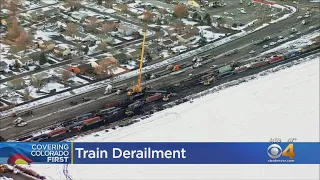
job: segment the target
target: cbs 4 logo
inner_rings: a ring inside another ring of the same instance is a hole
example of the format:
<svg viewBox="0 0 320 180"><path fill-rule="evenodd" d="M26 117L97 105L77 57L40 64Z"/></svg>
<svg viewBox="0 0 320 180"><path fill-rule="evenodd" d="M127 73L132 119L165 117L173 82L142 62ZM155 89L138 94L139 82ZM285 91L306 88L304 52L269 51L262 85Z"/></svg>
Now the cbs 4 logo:
<svg viewBox="0 0 320 180"><path fill-rule="evenodd" d="M295 157L294 146L293 144L289 144L283 151L281 147L279 144L272 144L268 147L267 152L270 158L275 159L279 158L279 157L283 156L290 157L288 158L293 159Z"/></svg>

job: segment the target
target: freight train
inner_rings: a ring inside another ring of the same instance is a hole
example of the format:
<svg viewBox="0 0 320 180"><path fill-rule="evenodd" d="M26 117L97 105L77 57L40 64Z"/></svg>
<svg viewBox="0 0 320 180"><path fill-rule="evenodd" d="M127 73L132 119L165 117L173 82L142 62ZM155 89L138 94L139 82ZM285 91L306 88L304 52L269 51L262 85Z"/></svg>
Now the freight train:
<svg viewBox="0 0 320 180"><path fill-rule="evenodd" d="M145 104L151 103L159 100L165 98L167 94L171 94L169 92L162 90L154 90L132 96L130 100L124 102L116 101L106 104L103 108L96 112L88 112L74 118L72 121L63 123L61 127L52 130L47 133L42 134L34 137L30 135L31 136L26 136L19 139L16 141L32 142L47 141L55 137L59 136L63 136L68 133L73 132L80 132L87 127L92 126L96 124L103 123L100 125L111 123L118 120L129 111L133 111L140 108ZM207 72L200 77L199 81L207 86L211 82L216 82L218 79L227 77L232 75L241 73L250 69L253 69L271 64L277 63L283 61L290 60L292 57L301 55L314 50L320 48L320 42L316 42L312 44L303 47L299 50L295 50L282 54L274 55L268 58L247 64L243 65L235 64L237 65L226 65L217 69L217 70Z"/></svg>
<svg viewBox="0 0 320 180"><path fill-rule="evenodd" d="M226 65L219 68L210 72L203 73L199 81L200 84L208 85L222 78L225 78L231 76L235 74L239 74L248 70L261 67L270 64L278 63L279 62L289 60L292 58L303 54L320 48L320 42L318 41L317 41L309 45L304 46L300 49L292 50L282 54L279 54L271 56L265 59L260 60L246 64L242 65L236 64Z"/></svg>
<svg viewBox="0 0 320 180"><path fill-rule="evenodd" d="M67 123L62 123L60 127L52 129L52 130L42 134L35 136L30 135L18 139L17 141L28 142L32 142L51 141L49 140L58 136L64 136L69 133L73 133L74 134L82 132L84 129L89 128L98 124L100 125L106 125L114 122L122 118L116 118L120 115L124 115L129 111L133 112L141 107L146 103L154 102L163 98L167 91L161 90L155 90L149 92L147 96L143 93L142 93L129 101L132 102L124 107L126 108L120 106L123 104L119 101L112 102L107 104L101 109L98 111L93 111L85 113L81 115L77 116Z"/></svg>

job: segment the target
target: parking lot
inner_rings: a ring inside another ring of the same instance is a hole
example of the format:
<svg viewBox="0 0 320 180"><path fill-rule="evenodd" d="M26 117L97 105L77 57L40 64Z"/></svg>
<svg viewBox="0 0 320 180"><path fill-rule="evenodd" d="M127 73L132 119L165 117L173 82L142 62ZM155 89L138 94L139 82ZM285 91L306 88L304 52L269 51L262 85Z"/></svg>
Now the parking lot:
<svg viewBox="0 0 320 180"><path fill-rule="evenodd" d="M246 3L240 4L239 1L227 1L224 7L219 7L215 8L211 7L207 8L207 12L211 14L212 16L217 17L222 16L225 20L227 24L231 25L235 23L238 24L246 24L251 22L255 20L256 19L265 17L271 14L274 14L281 11L280 9L275 8L271 9L267 6L256 3L255 5L248 5L248 3Z"/></svg>

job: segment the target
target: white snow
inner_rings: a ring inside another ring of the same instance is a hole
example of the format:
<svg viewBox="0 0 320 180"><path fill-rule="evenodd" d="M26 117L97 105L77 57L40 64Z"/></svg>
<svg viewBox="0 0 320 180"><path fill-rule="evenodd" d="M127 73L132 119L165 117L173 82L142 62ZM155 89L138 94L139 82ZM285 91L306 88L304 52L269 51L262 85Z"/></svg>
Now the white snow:
<svg viewBox="0 0 320 180"><path fill-rule="evenodd" d="M171 47L172 51L177 52L183 52L187 50L188 48L186 46L182 45L178 46L176 46L172 48Z"/></svg>
<svg viewBox="0 0 320 180"><path fill-rule="evenodd" d="M50 93L51 90L56 89L56 93L57 92L70 88L71 87L66 87L62 84L55 82L51 82L46 84L45 84L43 88L40 90L43 92Z"/></svg>
<svg viewBox="0 0 320 180"><path fill-rule="evenodd" d="M205 29L207 29L212 28L209 26L198 26L197 28L199 29L200 33L201 34L206 38L208 42L214 41L215 40L221 37L225 36L225 34L221 33L215 33L211 31Z"/></svg>
<svg viewBox="0 0 320 180"><path fill-rule="evenodd" d="M121 37L126 40L131 40L135 38L132 36L124 36L126 37Z"/></svg>
<svg viewBox="0 0 320 180"><path fill-rule="evenodd" d="M118 39L115 38L112 44L118 44L122 43L122 41Z"/></svg>
<svg viewBox="0 0 320 180"><path fill-rule="evenodd" d="M7 78L7 77L1 74L0 77L1 80L3 80Z"/></svg>
<svg viewBox="0 0 320 180"><path fill-rule="evenodd" d="M41 0L41 2L42 2L49 5L54 4L60 1L56 0Z"/></svg>
<svg viewBox="0 0 320 180"><path fill-rule="evenodd" d="M203 30L211 28L211 26L197 26L197 27L200 31Z"/></svg>
<svg viewBox="0 0 320 180"><path fill-rule="evenodd" d="M190 21L188 20L183 18L184 19L181 19L182 22L187 25L195 25L199 23L192 21Z"/></svg>
<svg viewBox="0 0 320 180"><path fill-rule="evenodd" d="M36 31L35 36L34 34L35 39L40 38L42 38L42 40L46 40L47 41L51 40L50 36L55 36L53 35L59 36L60 34L61 33L50 32Z"/></svg>
<svg viewBox="0 0 320 180"><path fill-rule="evenodd" d="M105 13L114 14L116 11L112 9L108 9L110 8L104 10Z"/></svg>
<svg viewBox="0 0 320 180"><path fill-rule="evenodd" d="M124 72L126 71L122 68L117 67L114 71L113 69L113 74L119 74Z"/></svg>
<svg viewBox="0 0 320 180"><path fill-rule="evenodd" d="M23 103L24 101L23 102L23 97L19 94L13 90L11 90L5 85L8 83L4 82L6 83L0 84L1 89L0 98L5 100L6 101L10 103ZM5 89L8 88L9 90Z"/></svg>
<svg viewBox="0 0 320 180"><path fill-rule="evenodd" d="M168 50L165 50L163 51L159 54L163 56L163 58L166 58L170 56Z"/></svg>
<svg viewBox="0 0 320 180"><path fill-rule="evenodd" d="M70 78L67 80L71 80L78 83L83 84L88 84L89 82L83 79L76 76L74 76Z"/></svg>
<svg viewBox="0 0 320 180"><path fill-rule="evenodd" d="M107 132L103 131L75 139L74 142L266 142L272 137L278 137L284 139L295 137L300 142L318 142L319 122L319 57L309 61L256 79L245 83L222 90L218 93L210 94L198 99L194 99L192 104L188 102L160 112L149 118L132 125ZM79 165L39 165L33 164L32 168L49 179L66 179L62 174L77 179L178 179L291 179L318 179L319 169L317 165L200 165Z"/></svg>
<svg viewBox="0 0 320 180"><path fill-rule="evenodd" d="M29 91L30 92L30 96L33 98L39 98L45 95L47 94L38 93L36 92L37 90L38 89L31 85L28 85L28 87L26 87ZM22 89L17 91L20 91L18 92L25 93L25 89Z"/></svg>

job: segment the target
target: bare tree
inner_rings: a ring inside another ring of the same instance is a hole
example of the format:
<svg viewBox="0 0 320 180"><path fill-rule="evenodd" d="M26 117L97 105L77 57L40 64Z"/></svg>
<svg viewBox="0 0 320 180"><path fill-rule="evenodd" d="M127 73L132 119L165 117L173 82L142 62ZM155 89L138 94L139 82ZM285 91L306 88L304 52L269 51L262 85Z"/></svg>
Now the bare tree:
<svg viewBox="0 0 320 180"><path fill-rule="evenodd" d="M74 10L76 10L80 9L82 5L81 6L80 0L67 0L66 2L66 6L71 8L72 12Z"/></svg>
<svg viewBox="0 0 320 180"><path fill-rule="evenodd" d="M102 41L98 46L99 49L102 50L106 50L108 46L108 43L106 41Z"/></svg>
<svg viewBox="0 0 320 180"><path fill-rule="evenodd" d="M126 15L128 14L129 10L128 9L128 5L126 4L120 4L119 7L122 13Z"/></svg>
<svg viewBox="0 0 320 180"><path fill-rule="evenodd" d="M16 40L16 46L20 47L20 48L25 50L26 51L28 47L32 42L32 36L26 32L24 31L22 31L19 36Z"/></svg>
<svg viewBox="0 0 320 180"><path fill-rule="evenodd" d="M91 32L95 32L98 24L98 19L94 17L90 17L89 19L88 17L88 22L85 28L87 30L85 31Z"/></svg>
<svg viewBox="0 0 320 180"><path fill-rule="evenodd" d="M174 15L179 18L184 18L188 16L189 15L188 8L184 5L180 3L176 5L174 9Z"/></svg>
<svg viewBox="0 0 320 180"><path fill-rule="evenodd" d="M79 55L82 55L83 51L82 44L83 43L80 42L76 43L75 47L76 45L76 49Z"/></svg>
<svg viewBox="0 0 320 180"><path fill-rule="evenodd" d="M163 18L166 13L167 15L168 11L165 9L161 8L157 11L160 13L161 18Z"/></svg>
<svg viewBox="0 0 320 180"><path fill-rule="evenodd" d="M217 19L217 24L220 26L226 23L226 21L224 17L220 17L218 18Z"/></svg>
<svg viewBox="0 0 320 180"><path fill-rule="evenodd" d="M38 90L39 92L42 87L42 83L41 80L38 79L32 75L30 77L30 84L36 88L37 88L37 92Z"/></svg>
<svg viewBox="0 0 320 180"><path fill-rule="evenodd" d="M117 1L113 0L103 0L104 2L104 6L108 8L112 8L112 5Z"/></svg>
<svg viewBox="0 0 320 180"><path fill-rule="evenodd" d="M148 10L146 10L143 14L143 20L146 22L151 22L153 19L153 14Z"/></svg>
<svg viewBox="0 0 320 180"><path fill-rule="evenodd" d="M30 100L31 98L30 94L31 94L29 87L27 87L24 89L23 98L26 100Z"/></svg>
<svg viewBox="0 0 320 180"><path fill-rule="evenodd" d="M183 22L179 21L180 22L175 22L173 25L175 29L175 31L179 34L181 34L183 29L185 28L185 24Z"/></svg>
<svg viewBox="0 0 320 180"><path fill-rule="evenodd" d="M18 19L16 17L12 17L11 19L11 23L8 27L7 32L8 30L7 35L9 39L15 39L19 37L21 30L20 26L19 25Z"/></svg>
<svg viewBox="0 0 320 180"><path fill-rule="evenodd" d="M102 28L102 32L104 32L106 34L111 31L115 29L118 25L118 23L112 22L108 23L110 22L103 24L101 30Z"/></svg>
<svg viewBox="0 0 320 180"><path fill-rule="evenodd" d="M9 10L10 10L13 15L17 14L19 9L17 8L23 3L19 0L4 0L3 4L3 8L5 8Z"/></svg>
<svg viewBox="0 0 320 180"><path fill-rule="evenodd" d="M102 66L98 65L99 66L95 67L94 72L98 75L102 75L103 74L103 70Z"/></svg>
<svg viewBox="0 0 320 180"><path fill-rule="evenodd" d="M74 35L77 31L77 25L73 23L68 23L66 27L66 33L69 37L70 36Z"/></svg>
<svg viewBox="0 0 320 180"><path fill-rule="evenodd" d="M114 71L117 67L117 63L112 62L108 61L101 61L97 67L95 68L95 72L97 75L104 76L112 76L114 75Z"/></svg>
<svg viewBox="0 0 320 180"><path fill-rule="evenodd" d="M71 75L72 74L68 71L64 71L62 74L62 80L64 85L67 86L68 84L68 80L70 79Z"/></svg>

